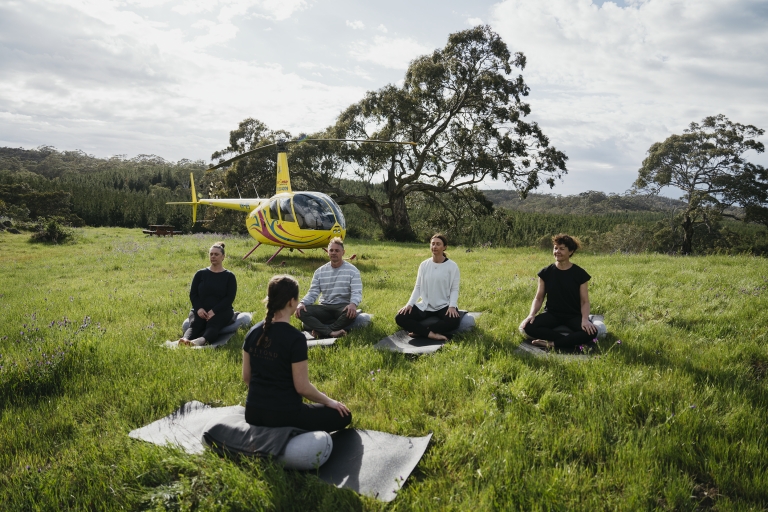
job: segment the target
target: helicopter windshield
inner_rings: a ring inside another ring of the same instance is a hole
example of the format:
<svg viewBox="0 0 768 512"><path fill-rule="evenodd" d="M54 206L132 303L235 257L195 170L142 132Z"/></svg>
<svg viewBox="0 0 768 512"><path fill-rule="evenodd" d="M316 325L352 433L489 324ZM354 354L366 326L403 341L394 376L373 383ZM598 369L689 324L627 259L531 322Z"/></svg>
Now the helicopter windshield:
<svg viewBox="0 0 768 512"><path fill-rule="evenodd" d="M337 221L342 229L346 229L346 225L344 216L341 210L337 204L330 197L323 193L315 192L314 195L319 197L325 200L331 207L336 217Z"/></svg>
<svg viewBox="0 0 768 512"><path fill-rule="evenodd" d="M311 194L301 193L293 196L293 203L296 219L301 229L326 230L331 230L336 222L333 210L328 202L321 197L325 194Z"/></svg>

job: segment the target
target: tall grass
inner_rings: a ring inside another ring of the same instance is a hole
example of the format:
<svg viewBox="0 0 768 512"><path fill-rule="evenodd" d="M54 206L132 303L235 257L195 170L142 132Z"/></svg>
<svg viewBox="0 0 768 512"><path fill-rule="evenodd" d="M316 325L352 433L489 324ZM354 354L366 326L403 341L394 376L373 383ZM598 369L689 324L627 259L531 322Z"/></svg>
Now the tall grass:
<svg viewBox="0 0 768 512"><path fill-rule="evenodd" d="M310 377L318 388L348 404L355 414L354 426L413 436L434 432L432 444L397 499L388 505L322 483L312 475L290 472L264 461L233 462L208 453L197 456L128 439L127 432L166 415L192 398L213 405L243 404L246 390L240 379L242 331L225 348L215 351L165 350L163 341L177 337L189 307L187 290L194 271L207 265L207 249L218 235L192 235L165 239L145 238L137 229L79 229L77 244L57 246L30 244L26 236L0 233L0 367L0 508L11 510L191 510L470 510L502 509L617 510L746 510L768 508L767 406L768 340L765 308L768 291L768 262L761 258L720 256L687 258L658 255L577 255L573 260L588 270L593 311L605 315L610 333L587 360L529 358L514 351L521 339L515 328L527 312L536 287L535 273L552 260L548 250L448 248L462 272L460 307L484 312L477 329L428 357L412 357L371 349L376 340L395 330L394 313L408 298L419 262L429 256L427 246L347 240L347 256L356 253L364 284L364 309L375 316L373 324L338 341L334 348L310 350ZM226 265L237 274L239 291L234 307L261 315L266 283L274 273L292 273L306 291L314 269L327 259L322 252L282 253L270 267L261 249L245 261L238 259L254 245L250 239L229 237Z"/></svg>

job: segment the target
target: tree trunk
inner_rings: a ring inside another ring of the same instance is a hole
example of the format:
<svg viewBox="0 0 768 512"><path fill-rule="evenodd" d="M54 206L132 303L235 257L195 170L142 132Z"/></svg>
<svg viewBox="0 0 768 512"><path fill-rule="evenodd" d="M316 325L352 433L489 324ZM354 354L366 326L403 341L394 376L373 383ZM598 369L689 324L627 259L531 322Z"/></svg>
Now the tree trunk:
<svg viewBox="0 0 768 512"><path fill-rule="evenodd" d="M378 224L381 228L385 239L397 241L416 241L416 236L411 226L404 196L394 197L390 196L391 214L386 214L386 208L370 196L348 196L336 197L337 204L355 204L362 210L371 216Z"/></svg>
<svg viewBox="0 0 768 512"><path fill-rule="evenodd" d="M390 194L390 207L391 215L380 215L378 220L383 232L385 239L397 241L416 241L416 235L411 226L404 195L396 195Z"/></svg>
<svg viewBox="0 0 768 512"><path fill-rule="evenodd" d="M684 216L684 219L682 225L684 233L682 246L681 249L682 254L687 255L692 254L692 243L694 231L694 225L690 216L687 212Z"/></svg>

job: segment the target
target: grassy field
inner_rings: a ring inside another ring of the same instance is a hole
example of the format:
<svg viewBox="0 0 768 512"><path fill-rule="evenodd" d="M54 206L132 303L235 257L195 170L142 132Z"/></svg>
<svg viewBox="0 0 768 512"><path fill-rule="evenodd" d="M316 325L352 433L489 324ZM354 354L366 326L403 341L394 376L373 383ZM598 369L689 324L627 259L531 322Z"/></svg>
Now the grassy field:
<svg viewBox="0 0 768 512"><path fill-rule="evenodd" d="M768 333L768 259L720 256L682 258L659 255L576 255L573 260L591 273L592 312L604 314L610 333L587 360L539 359L519 355L517 326L528 310L536 287L535 273L552 260L547 250L448 248L462 272L460 307L484 313L477 329L428 357L410 357L371 349L376 340L395 330L394 314L410 295L418 263L429 256L427 246L347 241L347 256L355 252L364 283L364 309L376 316L372 325L340 340L333 348L310 350L310 377L319 389L345 402L355 414L353 426L412 436L434 433L430 448L396 500L386 505L264 461L233 462L208 453L198 456L129 439L126 434L194 399L216 406L244 403L246 389L240 378L242 331L218 351L165 350L163 341L177 338L189 307L188 287L194 271L207 265L207 248L219 237L194 235L164 239L146 238L137 229L86 229L78 232L78 244L59 246L30 244L27 235L0 235L0 507L6 510L510 510L765 510L768 506ZM226 266L237 273L239 288L235 309L262 315L265 284L274 273L291 273L306 291L314 269L326 260L323 252L280 254L274 267L264 265L268 252L261 249L244 262L239 258L253 246L250 239L228 237Z"/></svg>

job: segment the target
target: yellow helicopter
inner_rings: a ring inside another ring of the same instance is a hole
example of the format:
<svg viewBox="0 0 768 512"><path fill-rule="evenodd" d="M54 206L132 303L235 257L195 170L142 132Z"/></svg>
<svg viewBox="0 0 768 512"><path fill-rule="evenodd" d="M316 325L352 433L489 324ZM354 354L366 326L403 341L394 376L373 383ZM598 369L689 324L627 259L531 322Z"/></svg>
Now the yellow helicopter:
<svg viewBox="0 0 768 512"><path fill-rule="evenodd" d="M197 222L197 209L199 205L205 205L240 211L247 213L246 224L249 234L259 243L242 258L247 258L262 244L275 246L279 248L266 262L270 263L284 248L295 249L303 253L302 249L325 248L333 237L345 238L346 232L346 222L340 207L333 199L324 193L307 191L292 192L287 157L286 145L290 143L318 141L359 142L386 144L400 144L417 145L411 142L347 139L302 139L293 141L280 140L273 144L262 146L234 157L209 168L209 171L227 166L240 159L267 148L276 147L278 153L277 158L276 195L268 198L244 199L204 199L197 196L193 177L190 173L192 202L170 202L166 204L192 204L193 224Z"/></svg>

